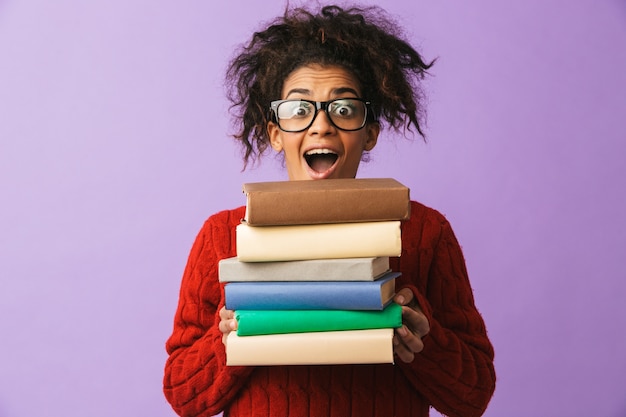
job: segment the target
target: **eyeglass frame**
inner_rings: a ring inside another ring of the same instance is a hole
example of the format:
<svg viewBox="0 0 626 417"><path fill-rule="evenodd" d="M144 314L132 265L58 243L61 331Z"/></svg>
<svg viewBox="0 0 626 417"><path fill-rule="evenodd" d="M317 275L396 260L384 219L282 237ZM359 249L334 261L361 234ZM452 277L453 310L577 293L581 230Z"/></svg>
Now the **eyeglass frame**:
<svg viewBox="0 0 626 417"><path fill-rule="evenodd" d="M320 110L323 110L331 124L338 129L344 131L357 131L362 129L367 125L368 119L372 113L371 108L371 102L357 97L342 97L326 101L317 101L305 99L289 99L277 100L270 102L271 119L276 123L280 130L291 133L297 133L302 132L310 128L319 114ZM307 102L314 105L316 109L315 114L309 123L306 127L298 130L285 130L280 124L278 114L278 106L285 102L289 102L292 101L298 101ZM362 125L355 129L345 129L338 126L333 120L328 110L328 106L329 104L341 100L355 100L364 103L365 107L365 116Z"/></svg>

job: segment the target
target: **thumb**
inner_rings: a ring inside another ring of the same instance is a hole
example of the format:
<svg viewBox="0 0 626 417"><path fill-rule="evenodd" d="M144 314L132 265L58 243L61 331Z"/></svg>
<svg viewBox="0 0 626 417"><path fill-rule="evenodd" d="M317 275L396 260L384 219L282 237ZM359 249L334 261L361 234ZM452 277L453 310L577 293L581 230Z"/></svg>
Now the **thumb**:
<svg viewBox="0 0 626 417"><path fill-rule="evenodd" d="M399 291L398 291L394 297L394 300L397 304L402 305L407 305L413 301L414 297L413 292L408 288L403 288Z"/></svg>

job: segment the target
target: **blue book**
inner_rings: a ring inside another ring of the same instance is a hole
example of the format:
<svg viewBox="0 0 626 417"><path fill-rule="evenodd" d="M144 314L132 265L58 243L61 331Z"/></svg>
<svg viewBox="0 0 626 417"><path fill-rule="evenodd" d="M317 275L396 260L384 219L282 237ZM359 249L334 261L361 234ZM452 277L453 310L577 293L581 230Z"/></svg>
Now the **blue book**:
<svg viewBox="0 0 626 417"><path fill-rule="evenodd" d="M395 281L401 274L397 272L390 272L375 281L316 281L294 282L230 282L225 285L225 305L227 309L234 310L301 310L332 309L355 310L381 310L390 303L395 293Z"/></svg>

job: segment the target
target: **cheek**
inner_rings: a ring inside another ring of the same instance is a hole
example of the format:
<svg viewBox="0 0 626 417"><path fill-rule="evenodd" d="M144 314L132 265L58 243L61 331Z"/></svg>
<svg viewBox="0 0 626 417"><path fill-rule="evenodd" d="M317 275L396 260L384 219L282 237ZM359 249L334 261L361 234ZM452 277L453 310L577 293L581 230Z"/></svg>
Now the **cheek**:
<svg viewBox="0 0 626 417"><path fill-rule="evenodd" d="M351 168L351 169L360 164L362 158L363 152L363 151L360 147L356 146L350 150L346 150L347 152L345 157L344 162L346 166Z"/></svg>
<svg viewBox="0 0 626 417"><path fill-rule="evenodd" d="M283 148L285 152L285 154L299 154L300 150L300 141L295 138L286 138L286 139L283 143Z"/></svg>
<svg viewBox="0 0 626 417"><path fill-rule="evenodd" d="M352 137L348 138L344 143L346 151L352 156L357 157L360 159L361 155L365 148L366 140L366 136L362 135Z"/></svg>
<svg viewBox="0 0 626 417"><path fill-rule="evenodd" d="M301 159L301 141L296 138L284 138L287 139L283 143L283 148L282 148L284 155L285 161L289 164L299 164Z"/></svg>

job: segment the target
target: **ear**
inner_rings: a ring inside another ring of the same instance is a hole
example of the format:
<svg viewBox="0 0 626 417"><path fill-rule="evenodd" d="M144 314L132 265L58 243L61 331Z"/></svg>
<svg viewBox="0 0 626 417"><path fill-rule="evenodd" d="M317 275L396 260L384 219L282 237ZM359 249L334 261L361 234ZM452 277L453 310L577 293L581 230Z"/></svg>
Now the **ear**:
<svg viewBox="0 0 626 417"><path fill-rule="evenodd" d="M367 136L364 145L364 151L370 151L376 146L378 136L380 132L380 124L376 122L368 123L365 128L366 128L366 132Z"/></svg>
<svg viewBox="0 0 626 417"><path fill-rule="evenodd" d="M270 121L267 126L267 130L269 138L270 144L275 151L279 153L283 150L283 145L281 131L276 123Z"/></svg>

